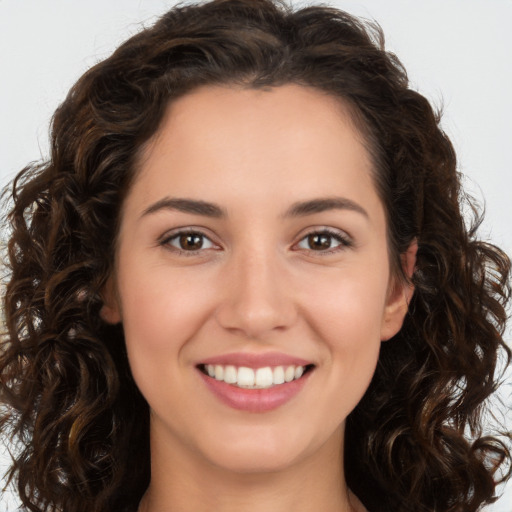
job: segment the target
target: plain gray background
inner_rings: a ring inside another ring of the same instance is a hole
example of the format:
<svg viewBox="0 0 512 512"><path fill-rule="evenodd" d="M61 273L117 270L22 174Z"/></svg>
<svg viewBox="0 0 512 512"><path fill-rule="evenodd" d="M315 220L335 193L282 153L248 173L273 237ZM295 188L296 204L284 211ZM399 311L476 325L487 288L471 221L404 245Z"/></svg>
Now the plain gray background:
<svg viewBox="0 0 512 512"><path fill-rule="evenodd" d="M412 86L438 105L444 105L443 127L451 138L458 153L460 171L465 174L465 187L482 202L485 197L486 218L480 235L512 253L512 118L512 0L377 0L355 1L331 0L326 3L379 22L384 29L388 48L398 55L408 71ZM76 79L94 63L108 56L118 44L172 6L176 2L158 0L0 0L0 186L5 185L27 162L47 156L49 119ZM512 512L512 483L502 499L486 512ZM502 397L512 410L512 379L511 375L502 389ZM0 511L12 512L16 508L7 494L0 501ZM0 474L5 460L0 453ZM509 413L509 428L512 428L512 419ZM307 2L292 1L303 6Z"/></svg>

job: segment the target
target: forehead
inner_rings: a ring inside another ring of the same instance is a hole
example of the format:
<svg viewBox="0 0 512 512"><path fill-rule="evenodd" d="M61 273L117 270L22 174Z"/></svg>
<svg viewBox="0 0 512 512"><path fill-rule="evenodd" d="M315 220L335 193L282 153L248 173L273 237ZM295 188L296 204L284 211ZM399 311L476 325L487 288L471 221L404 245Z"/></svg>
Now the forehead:
<svg viewBox="0 0 512 512"><path fill-rule="evenodd" d="M236 191L239 197L249 195L254 198L259 190L264 198L285 201L292 194L297 201L312 195L325 196L350 190L357 195L369 188L374 192L372 160L363 137L353 121L350 108L339 99L315 89L296 85L286 85L269 89L259 89L212 86L199 88L170 103L158 131L145 146L139 161L137 177L131 190L137 190L137 195L152 200L165 191L184 196L197 195L202 199L215 192L218 200Z"/></svg>

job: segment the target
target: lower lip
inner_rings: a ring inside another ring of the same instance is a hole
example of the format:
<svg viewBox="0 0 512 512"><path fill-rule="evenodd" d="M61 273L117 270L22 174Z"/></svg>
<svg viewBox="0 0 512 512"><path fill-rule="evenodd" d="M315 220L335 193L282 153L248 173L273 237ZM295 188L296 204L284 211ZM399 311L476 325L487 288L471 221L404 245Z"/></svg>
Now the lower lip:
<svg viewBox="0 0 512 512"><path fill-rule="evenodd" d="M240 388L215 379L198 370L203 380L209 389L218 398L224 403L232 408L249 412L261 413L273 410L285 404L298 394L305 384L312 372L308 372L300 378L291 382L273 386L265 389L250 389Z"/></svg>

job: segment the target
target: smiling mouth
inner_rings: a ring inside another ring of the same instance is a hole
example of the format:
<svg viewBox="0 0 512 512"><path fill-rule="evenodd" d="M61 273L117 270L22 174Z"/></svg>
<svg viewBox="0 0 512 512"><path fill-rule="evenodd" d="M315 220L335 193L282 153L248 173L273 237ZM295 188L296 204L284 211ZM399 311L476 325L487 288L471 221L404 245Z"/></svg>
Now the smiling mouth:
<svg viewBox="0 0 512 512"><path fill-rule="evenodd" d="M300 379L305 375L313 370L314 366L313 364L303 366L297 365L276 366L272 367L268 366L257 368L251 368L243 366L225 365L201 364L197 367L202 373L211 378L231 385L238 388L259 390L262 389L267 389L295 381Z"/></svg>

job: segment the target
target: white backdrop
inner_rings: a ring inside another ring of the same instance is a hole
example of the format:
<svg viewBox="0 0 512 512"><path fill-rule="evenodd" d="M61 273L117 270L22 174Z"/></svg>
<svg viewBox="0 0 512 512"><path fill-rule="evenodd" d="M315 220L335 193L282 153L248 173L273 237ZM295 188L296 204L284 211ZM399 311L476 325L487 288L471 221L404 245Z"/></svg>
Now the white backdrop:
<svg viewBox="0 0 512 512"><path fill-rule="evenodd" d="M510 197L512 186L512 0L369 0L363 1L325 0L329 4L378 21L385 31L388 48L395 52L406 66L413 86L437 104L443 104L445 113L443 127L452 139L458 153L460 170L466 175L467 187L481 200L485 197L486 217L481 234L512 254L512 201ZM66 0L0 0L0 187L28 162L46 156L48 148L48 125L51 115L76 79L91 65L109 55L115 46L174 4L171 0L88 0L70 2ZM485 512L512 512L512 483L502 498ZM0 499L0 512L13 512L16 508L9 494ZM510 376L504 391L504 398L512 409ZM0 474L4 463L0 454Z"/></svg>

